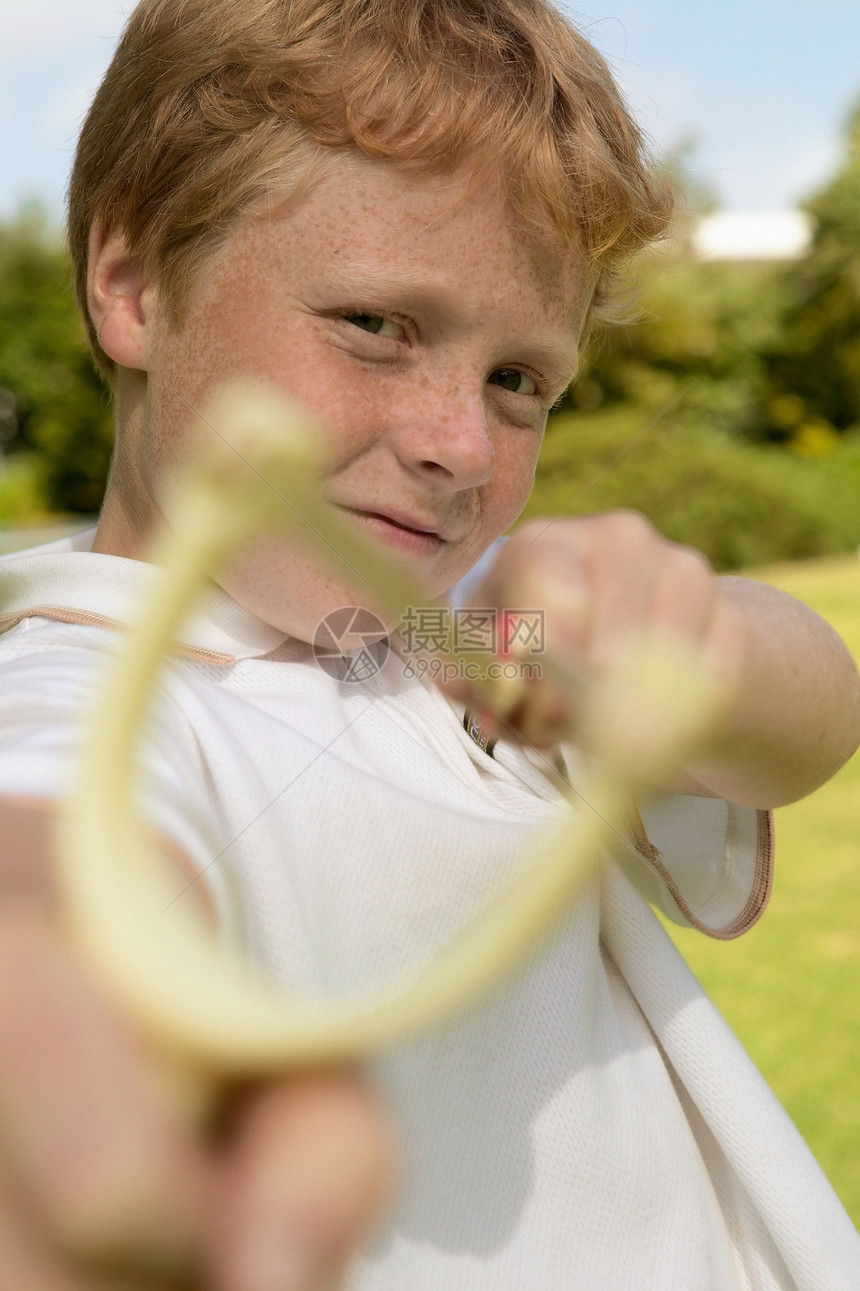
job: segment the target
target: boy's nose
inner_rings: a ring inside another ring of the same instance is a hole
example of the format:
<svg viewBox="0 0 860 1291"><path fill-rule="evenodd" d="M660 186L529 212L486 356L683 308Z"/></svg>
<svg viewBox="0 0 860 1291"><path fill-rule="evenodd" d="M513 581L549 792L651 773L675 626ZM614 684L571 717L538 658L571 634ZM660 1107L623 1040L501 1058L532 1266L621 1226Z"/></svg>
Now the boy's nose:
<svg viewBox="0 0 860 1291"><path fill-rule="evenodd" d="M407 468L426 477L434 477L437 484L453 491L480 486L490 478L495 462L495 449L483 400L461 398L452 402L434 401L421 408L408 410L403 420L403 428L397 437L396 450Z"/></svg>

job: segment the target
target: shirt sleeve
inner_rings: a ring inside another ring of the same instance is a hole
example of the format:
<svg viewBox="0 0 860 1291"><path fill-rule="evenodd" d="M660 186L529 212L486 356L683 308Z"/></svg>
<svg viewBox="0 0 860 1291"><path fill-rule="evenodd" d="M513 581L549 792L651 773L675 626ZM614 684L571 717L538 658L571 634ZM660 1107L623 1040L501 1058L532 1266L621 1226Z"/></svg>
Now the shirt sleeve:
<svg viewBox="0 0 860 1291"><path fill-rule="evenodd" d="M642 895L676 924L695 928L716 939L729 940L740 936L756 923L766 908L772 887L774 852L772 812L747 808L716 798L664 794L641 809L631 804L630 833L634 846L619 857L622 867Z"/></svg>
<svg viewBox="0 0 860 1291"><path fill-rule="evenodd" d="M29 619L0 639L0 795L60 800L75 791L76 770L94 706L100 702L118 637L102 629L41 622ZM216 862L225 845L217 827L218 812L207 791L208 780L192 730L182 712L180 686L168 673L165 684L153 699L141 758L140 803L145 822L184 852L215 906L218 926L230 937L241 920L232 884Z"/></svg>

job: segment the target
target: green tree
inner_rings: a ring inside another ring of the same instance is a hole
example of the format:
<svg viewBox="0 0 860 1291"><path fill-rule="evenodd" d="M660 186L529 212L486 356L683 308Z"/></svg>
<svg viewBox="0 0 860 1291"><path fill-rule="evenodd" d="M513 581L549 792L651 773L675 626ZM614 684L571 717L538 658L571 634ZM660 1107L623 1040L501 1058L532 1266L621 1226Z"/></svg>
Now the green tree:
<svg viewBox="0 0 860 1291"><path fill-rule="evenodd" d="M26 204L14 220L0 227L0 445L12 465L26 464L32 484L32 497L49 511L90 512L97 510L102 498L112 440L112 417L108 398L94 369L85 343L83 326L74 304L68 255L38 204Z"/></svg>
<svg viewBox="0 0 860 1291"><path fill-rule="evenodd" d="M680 410L692 422L731 435L754 439L761 438L762 389L766 380L766 355L780 344L780 319L786 298L781 268L770 264L698 262L681 247L670 245L641 261L631 296L639 309L634 321L599 336L580 382L569 391L567 406L587 411L620 403L633 404L654 412L679 398Z"/></svg>
<svg viewBox="0 0 860 1291"><path fill-rule="evenodd" d="M589 411L617 404L635 405L653 413L679 398L682 412L694 425L755 439L761 434L761 394L765 376L763 356L777 347L786 298L781 267L766 263L703 261L696 256L693 235L698 220L715 209L716 198L691 167L694 144L686 140L664 159L663 171L676 192L676 212L669 238L645 254L628 275L620 300L628 305L629 321L597 335L580 381L569 391L565 406Z"/></svg>
<svg viewBox="0 0 860 1291"><path fill-rule="evenodd" d="M762 396L762 415L770 438L793 441L800 447L817 432L822 439L860 426L860 105L858 101L847 123L845 155L837 175L804 205L817 223L809 254L785 275L788 303L781 319L779 342L765 355L767 377Z"/></svg>

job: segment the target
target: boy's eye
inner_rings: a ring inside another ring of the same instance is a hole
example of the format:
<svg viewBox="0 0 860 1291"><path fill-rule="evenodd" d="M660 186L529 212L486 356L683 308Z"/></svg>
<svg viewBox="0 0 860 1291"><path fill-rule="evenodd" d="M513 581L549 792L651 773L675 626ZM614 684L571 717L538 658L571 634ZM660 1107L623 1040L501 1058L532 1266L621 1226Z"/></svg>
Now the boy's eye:
<svg viewBox="0 0 860 1291"><path fill-rule="evenodd" d="M383 316L366 313L356 312L343 315L346 321L361 329L376 335L380 335L400 339L403 329L399 324Z"/></svg>
<svg viewBox="0 0 860 1291"><path fill-rule="evenodd" d="M534 379L527 374L517 369L511 368L501 368L492 373L489 378L490 383L496 384L509 391L530 396L537 393L537 385Z"/></svg>

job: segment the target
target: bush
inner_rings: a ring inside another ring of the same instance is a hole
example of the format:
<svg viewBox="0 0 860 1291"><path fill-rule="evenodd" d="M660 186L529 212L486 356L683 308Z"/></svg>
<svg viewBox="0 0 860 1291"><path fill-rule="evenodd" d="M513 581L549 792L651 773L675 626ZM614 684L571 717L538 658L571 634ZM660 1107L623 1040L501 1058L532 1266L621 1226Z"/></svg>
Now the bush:
<svg viewBox="0 0 860 1291"><path fill-rule="evenodd" d="M112 443L112 415L109 401L88 355L82 322L74 304L68 255L39 206L24 206L15 221L0 225L0 427L0 449L8 454L9 471L19 458L38 457L38 471L33 472L33 463L15 468L14 478L28 476L33 514L40 511L89 513L98 509L102 499ZM20 488L16 507L22 505Z"/></svg>
<svg viewBox="0 0 860 1291"><path fill-rule="evenodd" d="M646 405L657 411L683 392L684 406L710 427L735 436L757 440L765 437L762 408L765 373L762 355L778 348L780 320L787 306L783 267L767 263L702 262L665 249L644 256L632 270L631 301L638 309L638 320L597 336L582 375L566 395L567 408L589 412L622 404Z"/></svg>
<svg viewBox="0 0 860 1291"><path fill-rule="evenodd" d="M683 415L648 426L649 414L628 406L591 414L564 412L552 417L527 515L579 515L619 507L632 507L642 512L668 537L700 548L717 568L724 570L846 551L860 544L860 440L854 439L826 459L803 460L776 448L754 446L702 428Z"/></svg>
<svg viewBox="0 0 860 1291"><path fill-rule="evenodd" d="M34 453L19 453L6 462L0 456L0 529L13 525L28 525L48 521L51 517L45 503L42 476L39 460Z"/></svg>
<svg viewBox="0 0 860 1291"><path fill-rule="evenodd" d="M844 435L860 420L860 102L854 107L847 124L845 154L837 174L805 204L817 227L808 255L786 270L787 305L782 314L774 343L763 350L767 379L761 397L772 438L795 440L810 422Z"/></svg>

